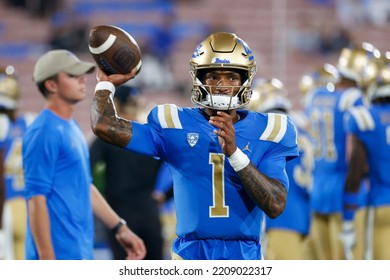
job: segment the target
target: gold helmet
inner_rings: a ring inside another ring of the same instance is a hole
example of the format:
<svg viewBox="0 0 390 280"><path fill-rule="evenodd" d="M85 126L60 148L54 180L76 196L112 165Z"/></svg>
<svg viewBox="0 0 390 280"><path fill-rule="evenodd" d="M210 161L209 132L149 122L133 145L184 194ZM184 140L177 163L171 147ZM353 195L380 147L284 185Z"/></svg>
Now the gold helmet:
<svg viewBox="0 0 390 280"><path fill-rule="evenodd" d="M252 80L256 73L256 63L252 52L248 45L241 39L232 33L220 32L212 34L197 46L190 61L190 69L189 71L193 81L193 85L191 101L201 106L218 110L226 110L235 109L244 106L249 102L252 91L251 90ZM208 69L231 69L240 73L242 84L236 95L212 95L202 82L203 76Z"/></svg>
<svg viewBox="0 0 390 280"><path fill-rule="evenodd" d="M327 86L329 83L334 84L339 80L339 73L336 67L329 63L325 63L325 64L321 66L315 70L302 76L302 77L299 83L299 87L301 92L304 97L311 91L315 88L323 86Z"/></svg>
<svg viewBox="0 0 390 280"><path fill-rule="evenodd" d="M259 112L282 111L286 113L291 109L291 103L288 98L288 92L284 85L279 79L274 78L269 80L263 79L259 79L255 81L253 92L248 108L250 110Z"/></svg>
<svg viewBox="0 0 390 280"><path fill-rule="evenodd" d="M386 53L382 58L383 65L382 66L377 76L374 80L370 85L368 91L368 97L371 102L379 98L388 97L390 97L390 52L386 52Z"/></svg>
<svg viewBox="0 0 390 280"><path fill-rule="evenodd" d="M382 63L380 59L381 55L379 50L371 44L364 41L361 45L351 48L346 48L342 49L339 59L338 64L338 68L341 75L353 81L357 82L358 86L364 89L366 89L369 85L375 78L378 73Z"/></svg>
<svg viewBox="0 0 390 280"><path fill-rule="evenodd" d="M20 95L20 87L16 75L14 67L10 65L6 67L0 67L0 108L9 109L11 110L16 108Z"/></svg>

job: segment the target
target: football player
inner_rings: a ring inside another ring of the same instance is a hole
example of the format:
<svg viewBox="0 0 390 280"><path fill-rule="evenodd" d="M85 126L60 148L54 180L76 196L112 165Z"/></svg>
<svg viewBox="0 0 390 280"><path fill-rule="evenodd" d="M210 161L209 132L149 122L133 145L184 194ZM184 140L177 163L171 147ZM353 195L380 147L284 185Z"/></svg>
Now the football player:
<svg viewBox="0 0 390 280"><path fill-rule="evenodd" d="M368 194L367 243L366 259L377 259L386 260L390 259L390 245L386 240L390 233L389 219L390 217L390 179L388 162L390 162L390 61L387 53L385 60L386 62L373 84L369 88L368 93L369 107L361 106L350 110L346 127L348 135L350 136L352 145L347 178L345 184L345 195L344 208L353 210L357 208L357 203L356 199L360 184L368 172L370 188Z"/></svg>
<svg viewBox="0 0 390 280"><path fill-rule="evenodd" d="M5 232L3 228L3 217L5 197L5 191L4 165L5 159L7 138L9 136L12 125L12 121L15 117L15 112L16 100L19 94L19 86L14 74L14 69L11 65L5 68L0 66L0 259L6 258L6 251L9 252L9 246L6 246L5 237Z"/></svg>
<svg viewBox="0 0 390 280"><path fill-rule="evenodd" d="M266 241L265 258L276 260L299 260L308 259L312 257L307 255L308 249L307 238L309 231L310 218L309 207L309 192L312 182L313 154L313 150L311 142L307 132L307 118L302 118L303 114L297 114L291 110L291 104L288 98L288 92L281 81L275 78L268 80L260 80L255 84L249 108L258 112L288 114L296 126L298 134L298 142L300 157L288 162L286 168L287 174L290 180L290 185L285 210L280 216L275 219L266 218Z"/></svg>
<svg viewBox="0 0 390 280"><path fill-rule="evenodd" d="M346 136L343 126L343 122L346 111L351 107L363 104L361 85L362 81L362 71L370 57L378 55L377 50L365 43L355 47L342 49L337 67L340 77L334 87L323 87L316 89L311 98L308 113L311 120L311 136L314 140L315 150L314 155L315 159L313 177L313 187L311 195L311 207L313 215L310 232L316 256L320 259L338 259L351 258L351 245L341 243L340 236L343 226L347 226L343 221L352 221L353 216L343 215L343 187L347 169L347 161L348 155L346 141ZM364 205L364 188L361 188L360 205Z"/></svg>
<svg viewBox="0 0 390 280"><path fill-rule="evenodd" d="M10 96L11 92L16 93L18 91L11 91L10 88L17 88L17 82L15 85L15 80L10 77L5 70L6 69L1 68L0 71L0 259L5 259L5 246L3 224L2 222L3 218L3 208L5 197L4 163L5 153L5 146L7 137L8 137L11 125L10 112L9 107L14 103L14 98ZM13 72L12 68L11 70L7 70Z"/></svg>
<svg viewBox="0 0 390 280"><path fill-rule="evenodd" d="M368 250L367 243L367 225L368 221L367 216L367 194L369 187L369 178L366 176L361 180L360 193L352 195L348 192L344 193L343 200L343 221L342 232L340 236L347 258L360 259L367 259ZM368 92L368 88L372 83L385 63L378 49L370 43L364 42L360 46L353 50L347 48L343 52L344 60L340 62L343 67L355 69L357 76L357 83L363 94L362 102L364 106L369 106ZM347 162L349 163L353 140L350 133L346 133L346 140Z"/></svg>
<svg viewBox="0 0 390 280"><path fill-rule="evenodd" d="M4 147L3 145L4 158L3 162L4 170L2 181L5 185L5 197L2 220L4 248L5 259L11 260L14 259L24 259L24 244L26 228L26 207L24 199L24 185L21 152L21 148L22 136L26 128L32 121L34 117L34 113L26 113L22 115L18 115L18 103L20 95L20 85L13 66L0 67L0 106L4 115L1 127L2 132L0 134L4 135Z"/></svg>
<svg viewBox="0 0 390 280"><path fill-rule="evenodd" d="M190 60L190 72L193 84L191 101L198 106L194 108L181 108L173 104L158 105L149 113L147 125L119 118L109 96L115 92L115 87L134 77L135 71L125 75L114 74L107 77L100 69L91 111L93 132L100 138L125 149L158 157L168 163L173 176L174 196L177 219L176 233L177 237L172 246L172 259L261 259L260 230L263 212L273 219L284 211L289 183L285 170L286 162L298 155L295 127L286 115L274 114L262 114L240 109L250 101L252 81L256 72L256 64L252 51L244 41L232 33L219 32L212 34L197 46Z"/></svg>

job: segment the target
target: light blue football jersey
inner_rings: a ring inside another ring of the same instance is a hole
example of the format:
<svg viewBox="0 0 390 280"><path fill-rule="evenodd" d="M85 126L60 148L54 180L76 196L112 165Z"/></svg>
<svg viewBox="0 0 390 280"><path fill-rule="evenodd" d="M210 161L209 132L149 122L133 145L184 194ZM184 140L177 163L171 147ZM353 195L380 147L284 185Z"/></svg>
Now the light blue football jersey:
<svg viewBox="0 0 390 280"><path fill-rule="evenodd" d="M22 138L29 124L31 124L34 119L36 115L33 113L26 113L18 117L13 123L7 137L6 144L4 165L5 167L4 173L5 181L5 199L11 199L15 197L24 197L24 185L22 153Z"/></svg>
<svg viewBox="0 0 390 280"><path fill-rule="evenodd" d="M351 109L346 122L347 123L346 128L347 132L355 135L363 142L366 149L369 168L369 181L370 189L368 195L368 205L375 206L390 205L390 120L390 104L384 104L382 105L375 105L368 107L361 106Z"/></svg>
<svg viewBox="0 0 390 280"><path fill-rule="evenodd" d="M0 113L0 149L5 149L6 142L12 126L12 123L8 116L6 114ZM0 159L3 160L5 159Z"/></svg>
<svg viewBox="0 0 390 280"><path fill-rule="evenodd" d="M346 133L344 129L344 119L346 111L350 108L362 104L362 95L360 90L356 88L351 88L344 90L329 91L325 88L319 88L314 92L312 97L308 115L311 123L311 136L314 142L315 147L314 154L315 159L313 177L313 188L311 194L311 207L313 211L324 214L337 213L342 211L343 204L342 203L344 184L347 170L346 149Z"/></svg>
<svg viewBox="0 0 390 280"><path fill-rule="evenodd" d="M304 113L298 112L293 112L289 114L291 119L297 128L298 142L300 156L288 162L286 166L286 171L289 178L289 189L285 209L281 215L274 219L266 217L266 230L272 229L276 229L292 231L304 235L308 235L310 224L310 220L309 193L312 187L313 155L313 146L307 130L308 122L309 121Z"/></svg>
<svg viewBox="0 0 390 280"><path fill-rule="evenodd" d="M241 240L259 243L262 212L253 202L243 188L239 178L222 152L217 136L212 131L216 129L207 121L200 108L181 108L171 104L156 106L149 115L147 124L141 124L133 122L133 137L126 149L160 158L168 163L173 176L174 196L177 218L176 232L181 241L181 248L185 247L182 241L213 239L220 240ZM242 119L234 125L237 145L249 158L254 165L263 173L278 180L287 188L289 184L285 168L286 160L294 158L298 155L295 125L285 115L273 114L262 114L243 110L238 112ZM195 251L186 255L187 258L208 258L208 256L199 256ZM240 258L239 254L233 254L229 257ZM218 258L214 253L213 258Z"/></svg>

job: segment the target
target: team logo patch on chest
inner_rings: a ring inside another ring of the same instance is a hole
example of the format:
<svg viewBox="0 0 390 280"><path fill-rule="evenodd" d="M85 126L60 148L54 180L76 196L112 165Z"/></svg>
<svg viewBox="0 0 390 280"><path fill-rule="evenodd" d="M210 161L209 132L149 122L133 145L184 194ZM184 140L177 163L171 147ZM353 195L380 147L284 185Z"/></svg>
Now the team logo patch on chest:
<svg viewBox="0 0 390 280"><path fill-rule="evenodd" d="M199 134L197 133L187 133L187 141L190 146L193 147L195 146L199 139Z"/></svg>

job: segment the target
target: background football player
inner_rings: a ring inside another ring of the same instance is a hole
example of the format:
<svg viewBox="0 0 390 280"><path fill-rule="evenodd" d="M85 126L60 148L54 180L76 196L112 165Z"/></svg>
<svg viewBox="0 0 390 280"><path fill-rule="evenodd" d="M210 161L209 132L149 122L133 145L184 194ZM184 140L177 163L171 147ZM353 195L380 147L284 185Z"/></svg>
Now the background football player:
<svg viewBox="0 0 390 280"><path fill-rule="evenodd" d="M29 124L33 121L35 114L31 113L18 114L18 103L21 89L16 75L15 70L12 66L9 66L0 68L0 106L8 121L7 125L2 124L1 129L5 135L4 150L4 177L2 178L5 185L5 199L2 220L5 259L24 259L24 250L26 226L26 207L24 197L24 184L21 151L23 134Z"/></svg>
<svg viewBox="0 0 390 280"><path fill-rule="evenodd" d="M343 211L343 187L346 174L348 153L346 135L343 126L344 115L349 108L363 104L363 96L361 88L362 77L361 72L371 56L379 55L372 45L366 43L350 48L346 48L341 51L337 67L340 77L334 88L330 87L317 88L311 98L308 111L311 122L311 136L314 140L315 150L314 156L315 160L313 176L313 188L311 196L311 207L313 214L310 232L316 255L319 259L338 259L351 258L352 244L356 241L346 243L346 239L342 236L343 244L340 239L340 233L348 231L354 218ZM365 190L362 186L359 198L359 206L365 206ZM347 227L343 232L343 226Z"/></svg>
<svg viewBox="0 0 390 280"><path fill-rule="evenodd" d="M388 163L390 162L390 62L388 52L383 60L385 64L373 84L369 87L368 94L368 99L370 102L370 106L361 106L350 110L346 127L347 132L351 139L351 153L347 178L345 184L345 197L350 198L349 200L345 200L344 208L356 208L356 203L353 199L359 191L359 187L368 171L369 183L370 187L368 195L367 241L365 258L386 260L390 259L390 247L388 242L386 241L390 233L390 180Z"/></svg>
<svg viewBox="0 0 390 280"><path fill-rule="evenodd" d="M297 114L291 110L291 103L289 99L287 90L281 81L275 78L268 80L257 80L255 84L251 101L248 108L257 112L270 113L288 114L291 118L297 128L298 142L300 156L292 160L287 163L286 169L290 182L285 211L278 217L274 219L266 218L265 226L266 238L265 258L277 260L302 260L311 258L307 237L309 232L310 219L309 206L309 192L312 183L313 153L312 145L307 131L308 125L308 120L301 114Z"/></svg>

